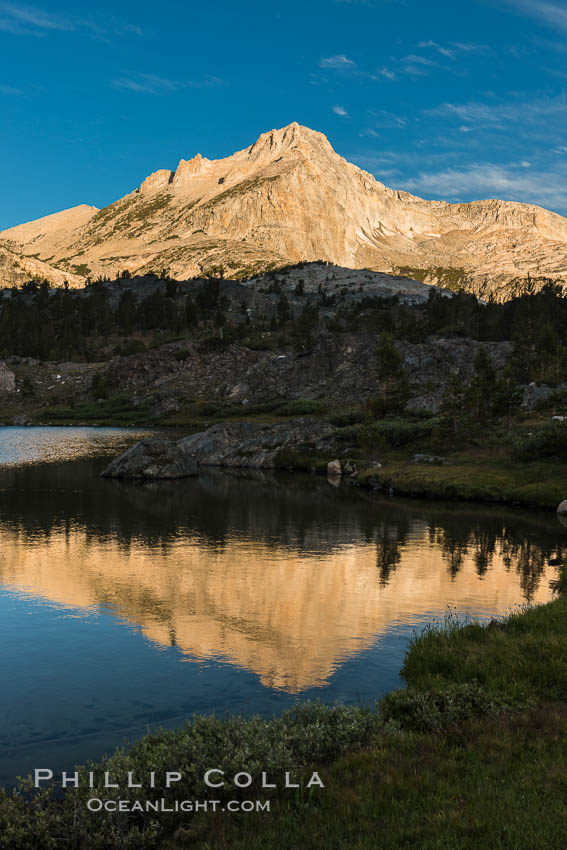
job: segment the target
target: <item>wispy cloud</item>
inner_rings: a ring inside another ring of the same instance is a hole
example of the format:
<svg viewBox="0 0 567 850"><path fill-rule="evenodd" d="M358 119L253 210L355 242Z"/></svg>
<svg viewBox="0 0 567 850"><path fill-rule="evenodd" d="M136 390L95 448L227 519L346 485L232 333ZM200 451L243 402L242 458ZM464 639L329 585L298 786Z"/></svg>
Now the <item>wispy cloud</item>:
<svg viewBox="0 0 567 850"><path fill-rule="evenodd" d="M454 42L447 46L441 45L431 40L419 42L417 46L429 53L414 52L399 56L390 56L389 63L372 70L365 70L359 67L356 61L350 58L345 53L321 58L318 67L331 71L337 72L349 78L364 80L387 80L392 82L403 76L416 78L428 76L434 70L450 71L457 74L457 61L459 53L467 54L476 53L486 50L486 46L478 44ZM312 74L312 84L319 84L321 80ZM439 57L444 57L453 61L443 63ZM433 49L435 58L430 54Z"/></svg>
<svg viewBox="0 0 567 850"><path fill-rule="evenodd" d="M418 47L426 49L431 49L446 58L456 59L459 53L467 54L484 52L488 49L487 45L471 43L455 42L451 42L447 45L442 45L432 40L418 42Z"/></svg>
<svg viewBox="0 0 567 850"><path fill-rule="evenodd" d="M431 48L435 50L442 55L449 58L454 58L454 51L442 46L431 40L426 41L418 42L418 47L423 48Z"/></svg>
<svg viewBox="0 0 567 850"><path fill-rule="evenodd" d="M69 32L84 31L95 37L104 37L109 34L129 33L141 35L142 31L136 25L125 23L115 20L104 22L91 17L84 17L70 13L46 11L40 7L16 3L0 2L0 31L16 35L40 37L55 32Z"/></svg>
<svg viewBox="0 0 567 850"><path fill-rule="evenodd" d="M401 187L409 191L453 201L464 201L473 198L485 198L489 197L542 205L557 209L565 209L567 205L567 168L551 171L528 171L529 163L518 162L505 165L488 163L474 163L464 168L448 168L438 171L427 173L422 172L415 178L402 182Z"/></svg>
<svg viewBox="0 0 567 850"><path fill-rule="evenodd" d="M344 116L348 116L348 114L347 110L343 107L337 104L333 106L333 112L337 115L344 117Z"/></svg>
<svg viewBox="0 0 567 850"><path fill-rule="evenodd" d="M0 29L17 34L39 34L47 30L70 31L76 28L77 20L75 16L70 16L57 13L46 12L39 8L8 3L0 3Z"/></svg>
<svg viewBox="0 0 567 850"><path fill-rule="evenodd" d="M520 12L545 24L555 29L567 30L567 9L564 3L547 2L547 0L501 0L504 5L512 9L513 11Z"/></svg>
<svg viewBox="0 0 567 850"><path fill-rule="evenodd" d="M434 41L428 40L417 43L417 47L425 51L429 51L428 55L414 52L398 57L391 57L392 66L384 66L376 71L380 76L393 81L402 76L416 77L426 77L434 70L449 71L457 74L457 62L460 53L465 54L478 53L489 49L484 45L453 42L446 46L441 45ZM440 57L441 57L452 62L443 62ZM436 58L432 58L431 53L432 51Z"/></svg>
<svg viewBox="0 0 567 850"><path fill-rule="evenodd" d="M11 85L0 84L0 95L17 96L24 95L24 91L20 89L10 86Z"/></svg>
<svg viewBox="0 0 567 850"><path fill-rule="evenodd" d="M343 54L340 54L329 57L320 58L319 67L327 70L336 72L350 78L369 79L377 80L378 78L375 74L358 68L357 63Z"/></svg>
<svg viewBox="0 0 567 850"><path fill-rule="evenodd" d="M383 68L378 69L377 73L381 76L389 80L394 81L396 78L396 73L392 69L385 67L381 67Z"/></svg>
<svg viewBox="0 0 567 850"><path fill-rule="evenodd" d="M541 97L530 100L518 100L506 103L499 102L490 104L479 102L471 102L462 104L444 103L433 109L425 111L425 115L437 117L453 117L466 124L473 124L479 127L486 127L496 129L507 129L510 124L520 123L524 126L537 124L539 126L547 120L557 118L564 120L567 116L567 101L564 94L557 97Z"/></svg>
<svg viewBox="0 0 567 850"><path fill-rule="evenodd" d="M331 57L321 59L318 65L322 68L339 69L339 70L352 69L356 66L355 62L347 57L343 54L339 54Z"/></svg>
<svg viewBox="0 0 567 850"><path fill-rule="evenodd" d="M407 126L408 120L406 117L384 110L370 109L369 113L378 123L378 130L382 129L403 128Z"/></svg>
<svg viewBox="0 0 567 850"><path fill-rule="evenodd" d="M219 77L210 76L198 81L182 81L158 76L153 74L143 73L127 74L127 75L113 80L111 84L114 88L141 94L164 95L174 93L183 89L207 88L219 85L223 82Z"/></svg>
<svg viewBox="0 0 567 850"><path fill-rule="evenodd" d="M427 66L433 66L435 63L429 58L414 54L411 54L404 57L401 61L406 63L419 64Z"/></svg>

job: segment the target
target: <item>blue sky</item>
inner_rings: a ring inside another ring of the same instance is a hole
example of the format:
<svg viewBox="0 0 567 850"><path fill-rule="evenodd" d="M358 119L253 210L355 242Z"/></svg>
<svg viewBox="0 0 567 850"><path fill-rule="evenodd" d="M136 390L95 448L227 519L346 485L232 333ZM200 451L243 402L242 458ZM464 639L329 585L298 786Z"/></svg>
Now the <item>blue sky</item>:
<svg viewBox="0 0 567 850"><path fill-rule="evenodd" d="M30 5L0 1L0 160L1 166L0 229L83 202L102 207L135 188L148 173L199 153L214 159L251 144L261 132L296 121L325 133L337 151L388 184L431 199L464 200L493 197L537 203L567 215L567 1L563 0L305 0L250 2L92 2L82 6L54 3Z"/></svg>

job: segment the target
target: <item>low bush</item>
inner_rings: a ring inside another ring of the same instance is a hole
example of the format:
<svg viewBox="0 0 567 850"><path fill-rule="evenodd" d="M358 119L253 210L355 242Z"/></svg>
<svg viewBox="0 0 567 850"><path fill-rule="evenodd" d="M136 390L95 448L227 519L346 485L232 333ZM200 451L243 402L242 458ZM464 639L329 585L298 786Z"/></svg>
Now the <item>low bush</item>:
<svg viewBox="0 0 567 850"><path fill-rule="evenodd" d="M157 846L161 834L171 833L179 823L179 815L174 812L160 814L159 820L144 812L90 812L85 805L92 798L107 799L112 795L104 786L104 772L108 771L113 781L120 785L119 796L130 804L150 798L164 801L171 810L176 801L204 799L212 794L202 778L211 767L224 771L224 787L214 788L214 799L222 800L249 798L251 789L238 787L232 777L244 771L257 780L257 794L263 770L273 777L270 781L283 785L285 771L293 771L297 778L312 763L317 770L344 754L369 745L381 722L378 714L358 707L327 706L317 703L306 703L273 719L235 717L220 719L214 716L196 716L179 730L147 734L128 751L121 749L97 763L76 768L84 778L90 770L96 775L93 789L83 786L63 794L53 785L35 792L31 777L24 780L15 792L0 791L0 836L9 850L56 850L63 847L73 850L100 850L113 847L135 850ZM156 771L156 788L127 788L129 772L147 782L151 771ZM182 773L182 780L165 788L165 773L173 769ZM183 814L184 823L190 823L191 815Z"/></svg>
<svg viewBox="0 0 567 850"><path fill-rule="evenodd" d="M434 433L436 427L439 422L435 419L410 421L404 420L386 420L376 424L382 438L388 447L395 448L412 444L430 439Z"/></svg>
<svg viewBox="0 0 567 850"><path fill-rule="evenodd" d="M561 390L556 390L547 397L536 402L535 407L536 410L556 410L560 411L567 410L567 391Z"/></svg>
<svg viewBox="0 0 567 850"><path fill-rule="evenodd" d="M567 460L567 423L559 422L554 422L516 440L513 451L514 457L519 460L550 459Z"/></svg>
<svg viewBox="0 0 567 850"><path fill-rule="evenodd" d="M520 707L520 705L504 698L489 694L475 681L456 684L450 684L444 687L428 691L422 691L409 688L388 693L379 703L381 715L385 721L395 722L402 730L419 733L428 733L445 731L449 728L495 712Z"/></svg>
<svg viewBox="0 0 567 850"><path fill-rule="evenodd" d="M354 409L336 413L329 416L329 422L333 425L340 428L344 428L362 423L366 417L366 415L362 409Z"/></svg>
<svg viewBox="0 0 567 850"><path fill-rule="evenodd" d="M277 409L277 414L284 416L297 416L321 414L325 409L325 405L319 400L297 399L285 403Z"/></svg>
<svg viewBox="0 0 567 850"><path fill-rule="evenodd" d="M429 442L435 435L438 422L436 419L420 420L394 420L384 419L379 421L362 425L358 431L358 443L364 451L377 452L407 446L419 444L420 448L427 447Z"/></svg>
<svg viewBox="0 0 567 850"><path fill-rule="evenodd" d="M185 361L190 356L190 352L186 349L181 349L174 352L173 356L176 361L181 362Z"/></svg>
<svg viewBox="0 0 567 850"><path fill-rule="evenodd" d="M91 395L95 400L108 398L110 392L106 376L101 372L96 372L93 376L91 386Z"/></svg>
<svg viewBox="0 0 567 850"><path fill-rule="evenodd" d="M143 341L139 339L128 339L115 347L114 352L115 355L124 356L128 356L144 352L148 349Z"/></svg>

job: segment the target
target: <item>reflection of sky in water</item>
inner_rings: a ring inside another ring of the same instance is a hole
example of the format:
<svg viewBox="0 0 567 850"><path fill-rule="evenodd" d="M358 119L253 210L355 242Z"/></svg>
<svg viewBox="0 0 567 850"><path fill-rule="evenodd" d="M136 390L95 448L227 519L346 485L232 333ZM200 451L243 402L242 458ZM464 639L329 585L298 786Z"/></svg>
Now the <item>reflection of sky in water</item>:
<svg viewBox="0 0 567 850"><path fill-rule="evenodd" d="M222 475L149 486L117 484L97 477L103 462L90 459L8 469L0 480L0 632L2 638L0 712L0 778L7 781L39 759L62 765L93 757L129 736L143 734L146 723L176 724L195 711L272 713L305 698L369 703L399 683L399 671L408 638L425 623L448 614L488 616L503 614L526 601L546 601L554 571L546 562L565 542L566 531L552 518L496 509L461 509L369 498L341 487L336 491L320 479L257 476L253 481ZM116 429L88 429L88 455L114 448L125 437ZM68 441L61 451L65 459L78 450L84 429L60 429ZM57 429L35 429L41 458ZM30 452L35 433L23 428Z"/></svg>
<svg viewBox="0 0 567 850"><path fill-rule="evenodd" d="M140 439L148 433L148 429L130 429L79 427L55 427L43 426L20 428L0 426L0 466L20 465L32 462L43 462L64 461L96 454L114 449L118 452L123 448L126 433L130 442Z"/></svg>

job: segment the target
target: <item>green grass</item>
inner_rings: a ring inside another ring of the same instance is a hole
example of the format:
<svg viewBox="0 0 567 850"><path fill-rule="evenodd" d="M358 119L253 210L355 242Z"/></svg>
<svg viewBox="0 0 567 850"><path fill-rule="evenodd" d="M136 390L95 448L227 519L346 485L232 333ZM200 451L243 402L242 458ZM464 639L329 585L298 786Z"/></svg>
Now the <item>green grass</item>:
<svg viewBox="0 0 567 850"><path fill-rule="evenodd" d="M103 425L145 425L152 424L152 418L148 410L147 406L133 407L130 398L127 394L119 394L106 399L100 399L96 401L87 401L77 402L74 406L60 405L46 406L35 410L33 415L34 422L47 422L51 424L70 425L80 423Z"/></svg>
<svg viewBox="0 0 567 850"><path fill-rule="evenodd" d="M450 456L448 465L410 464L407 460L386 462L381 468L367 470L358 478L364 487L373 478L385 489L393 488L395 493L399 495L449 500L463 500L516 503L524 506L555 509L565 497L567 464L549 461L515 462L494 452L487 451L473 455L464 452Z"/></svg>
<svg viewBox="0 0 567 850"><path fill-rule="evenodd" d="M414 688L425 690L450 684L477 681L488 693L505 694L514 699L554 700L567 702L567 596L562 596L549 605L538 606L510 616L504 623L488 628L477 623L461 626L450 622L441 628L428 628L413 640L402 669L402 675L405 681Z"/></svg>
<svg viewBox="0 0 567 850"><path fill-rule="evenodd" d="M391 736L383 746L345 757L321 773L326 787L315 800L303 797L279 806L269 814L220 815L200 831L162 843L162 849L196 847L224 850L282 850L293 847L308 850L390 850L406 848L421 850L538 850L564 848L567 825L567 748L566 743L567 713L564 708L550 706L513 719L499 717L479 722L451 735L417 735Z"/></svg>
<svg viewBox="0 0 567 850"><path fill-rule="evenodd" d="M466 271L460 267L438 267L420 268L408 266L400 266L395 269L395 273L423 282L429 277L437 281L439 286L453 291L458 291L462 289L466 289L470 278Z"/></svg>

